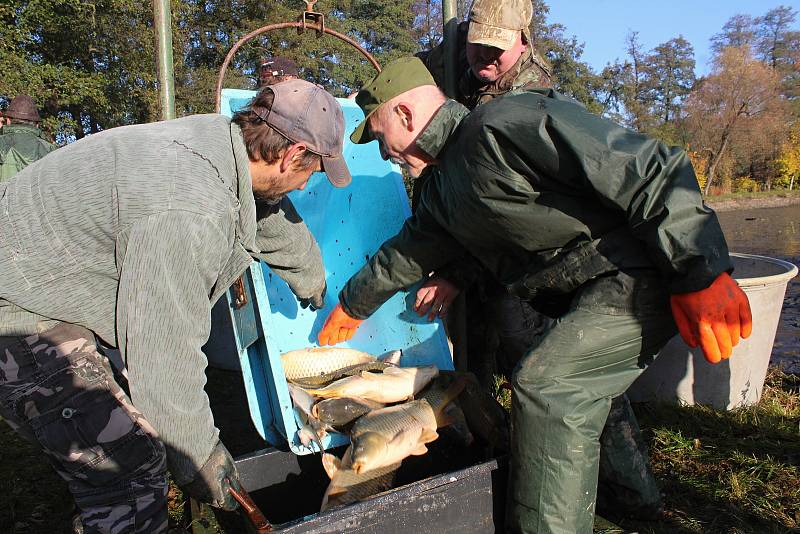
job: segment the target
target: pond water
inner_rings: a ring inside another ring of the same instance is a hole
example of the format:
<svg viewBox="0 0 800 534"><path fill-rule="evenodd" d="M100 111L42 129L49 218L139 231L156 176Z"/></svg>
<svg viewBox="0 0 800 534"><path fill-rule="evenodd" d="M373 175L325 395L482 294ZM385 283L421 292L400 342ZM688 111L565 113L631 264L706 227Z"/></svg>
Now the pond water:
<svg viewBox="0 0 800 534"><path fill-rule="evenodd" d="M755 254L773 257L785 260L800 266L800 205L782 207L738 210L717 213L732 252ZM796 277L789 282L773 349L771 364L783 366L788 372L800 374L800 277Z"/></svg>

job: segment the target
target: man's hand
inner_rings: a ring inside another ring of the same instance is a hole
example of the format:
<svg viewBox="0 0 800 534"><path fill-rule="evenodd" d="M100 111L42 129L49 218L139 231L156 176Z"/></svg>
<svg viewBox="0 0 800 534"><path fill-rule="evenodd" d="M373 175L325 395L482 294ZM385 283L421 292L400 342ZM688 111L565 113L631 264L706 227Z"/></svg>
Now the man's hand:
<svg viewBox="0 0 800 534"><path fill-rule="evenodd" d="M740 339L749 337L752 330L752 318L748 298L735 282L727 273L723 273L706 289L691 293L672 295L671 306L674 318L683 339L690 347L701 347L705 357L710 363L716 363L731 356L732 348L737 345Z"/></svg>
<svg viewBox="0 0 800 534"><path fill-rule="evenodd" d="M451 282L446 279L434 276L424 283L417 292L414 308L418 315L422 316L428 313L428 319L433 320L437 315L442 318L446 316L446 314L455 298L459 295L461 289Z"/></svg>
<svg viewBox="0 0 800 534"><path fill-rule="evenodd" d="M326 320L318 336L318 341L320 345L334 345L351 339L363 321L349 316L343 309L341 304L337 304Z"/></svg>
<svg viewBox="0 0 800 534"><path fill-rule="evenodd" d="M316 311L320 309L324 306L324 298L326 293L327 287L326 283L323 283L322 289L313 295L309 297L302 298L298 297L301 308L305 309L310 307L311 311Z"/></svg>
<svg viewBox="0 0 800 534"><path fill-rule="evenodd" d="M189 495L197 500L228 511L234 511L239 505L230 492L229 487L237 491L241 490L241 486L233 458L221 442L217 442L209 458L191 482L183 486L183 490Z"/></svg>

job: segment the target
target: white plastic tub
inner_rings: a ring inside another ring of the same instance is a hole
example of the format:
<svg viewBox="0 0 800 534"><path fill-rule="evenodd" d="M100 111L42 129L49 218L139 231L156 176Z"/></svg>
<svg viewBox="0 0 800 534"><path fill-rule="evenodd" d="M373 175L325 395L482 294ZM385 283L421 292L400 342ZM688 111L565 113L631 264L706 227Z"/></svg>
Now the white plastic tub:
<svg viewBox="0 0 800 534"><path fill-rule="evenodd" d="M633 384L627 393L633 402L658 400L707 405L726 410L754 404L760 399L788 282L799 272L797 266L782 260L762 256L743 254L731 254L734 266L733 277L748 296L753 316L753 331L751 337L741 341L734 349L731 358L714 365L707 362L699 348L691 349L676 335L661 351L657 358Z"/></svg>

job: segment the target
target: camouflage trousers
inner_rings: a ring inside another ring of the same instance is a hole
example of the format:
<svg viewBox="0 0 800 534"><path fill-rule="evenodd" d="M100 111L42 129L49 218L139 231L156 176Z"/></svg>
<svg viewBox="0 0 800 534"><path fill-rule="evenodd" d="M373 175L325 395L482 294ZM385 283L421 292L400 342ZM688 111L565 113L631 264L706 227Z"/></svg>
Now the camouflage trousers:
<svg viewBox="0 0 800 534"><path fill-rule="evenodd" d="M67 483L79 510L84 533L100 533L167 532L167 490L165 449L154 430L115 381L108 359L97 351L94 335L87 329L67 323L59 323L54 327L36 335L0 337L0 415L20 434L40 447L58 473Z"/></svg>

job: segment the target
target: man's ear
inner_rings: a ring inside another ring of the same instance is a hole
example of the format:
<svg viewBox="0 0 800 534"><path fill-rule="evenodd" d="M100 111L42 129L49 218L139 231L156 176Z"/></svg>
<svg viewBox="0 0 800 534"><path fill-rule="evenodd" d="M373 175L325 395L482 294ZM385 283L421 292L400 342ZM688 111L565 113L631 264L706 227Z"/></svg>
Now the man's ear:
<svg viewBox="0 0 800 534"><path fill-rule="evenodd" d="M303 156L308 147L303 143L295 143L286 149L281 159L280 170L281 172L285 172L290 169L298 166L298 163Z"/></svg>
<svg viewBox="0 0 800 534"><path fill-rule="evenodd" d="M408 131L413 131L414 127L413 124L413 112L412 108L410 104L403 102L399 102L395 107L394 111L398 116L400 120L403 127Z"/></svg>

